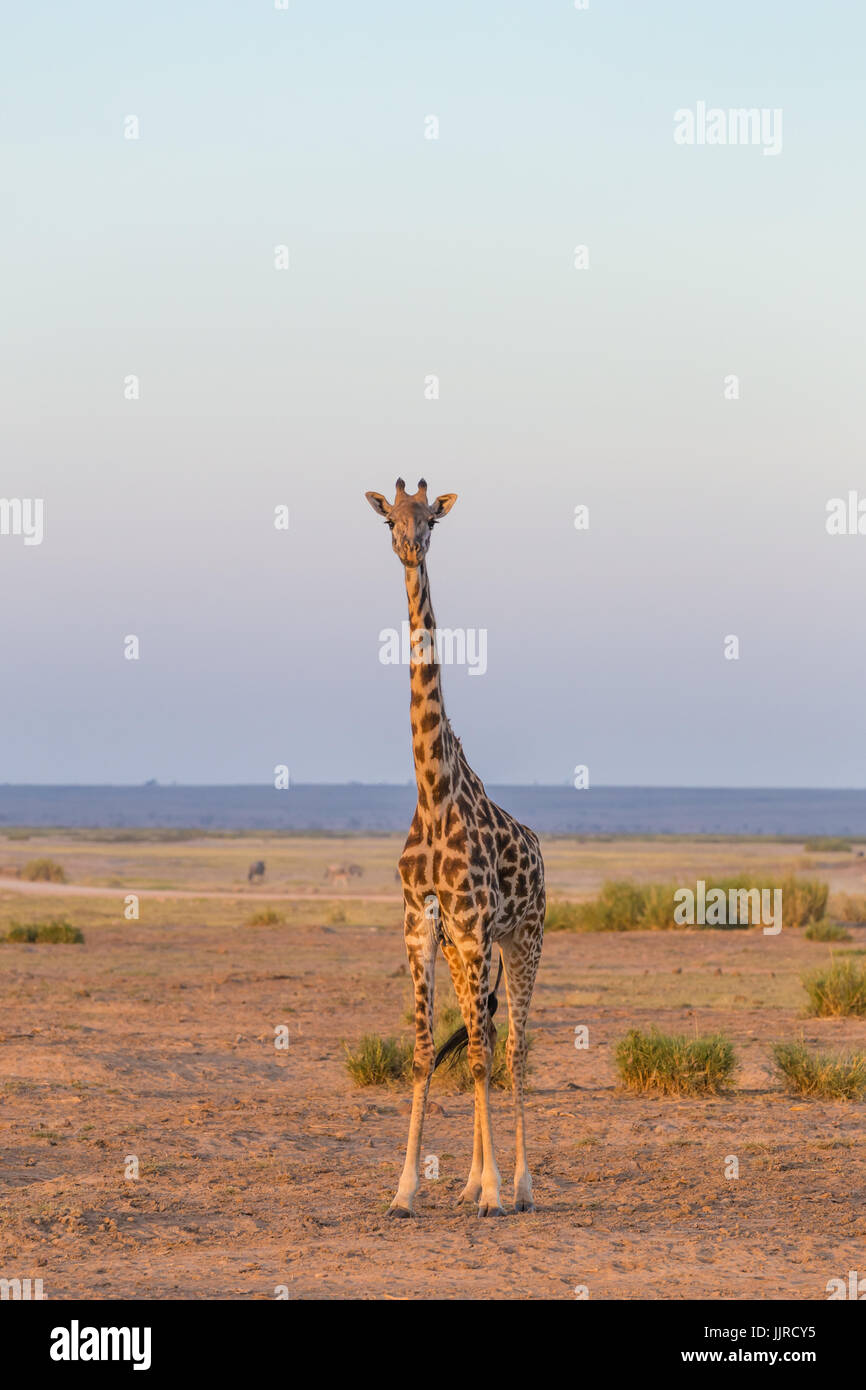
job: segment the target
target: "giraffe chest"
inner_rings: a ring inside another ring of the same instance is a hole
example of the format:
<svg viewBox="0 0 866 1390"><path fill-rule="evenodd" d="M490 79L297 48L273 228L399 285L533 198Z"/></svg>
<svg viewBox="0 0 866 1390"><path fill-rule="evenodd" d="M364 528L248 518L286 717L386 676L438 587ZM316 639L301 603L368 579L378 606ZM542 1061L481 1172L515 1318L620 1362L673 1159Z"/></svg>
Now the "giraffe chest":
<svg viewBox="0 0 866 1390"><path fill-rule="evenodd" d="M446 915L463 917L480 912L489 917L498 913L500 905L497 875L497 847L495 837L475 827L468 827L452 818L442 825L413 828L398 865L407 903L418 907L427 906L432 897Z"/></svg>
<svg viewBox="0 0 866 1390"><path fill-rule="evenodd" d="M495 937L508 935L532 908L541 910L543 895L543 870L539 847L532 834L491 803L486 815L468 814L478 808L455 805L444 818L428 821L417 812L399 865L406 903L430 914L435 903L437 912L459 933L475 933L479 922Z"/></svg>

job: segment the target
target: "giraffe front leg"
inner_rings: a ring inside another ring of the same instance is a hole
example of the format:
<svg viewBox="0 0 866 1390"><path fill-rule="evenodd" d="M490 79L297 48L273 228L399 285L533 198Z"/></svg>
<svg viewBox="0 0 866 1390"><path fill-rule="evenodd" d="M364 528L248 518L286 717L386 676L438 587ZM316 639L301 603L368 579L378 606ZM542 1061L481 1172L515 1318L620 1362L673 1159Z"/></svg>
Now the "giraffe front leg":
<svg viewBox="0 0 866 1390"><path fill-rule="evenodd" d="M468 1058L475 1085L475 1104L476 1126L480 1132L482 1153L481 1188L478 1198L478 1215L483 1217L504 1215L500 1196L501 1180L495 1157L489 1097L490 1074L492 1069L493 1047L491 1036L495 1037L495 1029L489 1016L488 999L490 963L489 958L485 961L468 964L467 968L470 996L470 1014Z"/></svg>
<svg viewBox="0 0 866 1390"><path fill-rule="evenodd" d="M478 1204L481 1198L483 1166L483 1142L481 1117L477 1102L474 1107L474 1120L473 1153L470 1171L466 1184L458 1200L457 1206ZM489 1020L489 1044L492 1056L496 1046L497 1030L494 1022Z"/></svg>
<svg viewBox="0 0 866 1390"><path fill-rule="evenodd" d="M413 1098L405 1161L395 1196L389 1208L389 1216L411 1217L420 1179L420 1156L425 1109L434 1060L433 1027L433 1010L436 942L431 923L423 912L406 907L404 931L408 958L413 981L416 1038L413 1061Z"/></svg>
<svg viewBox="0 0 866 1390"><path fill-rule="evenodd" d="M535 1210L532 1183L527 1161L524 1110L524 1093L527 1052L526 1025L538 958L532 935L528 933L525 937L503 943L503 954L509 1014L509 1029L506 1052L506 1059L512 1083L515 1121L515 1157L514 1202L516 1212L530 1212Z"/></svg>
<svg viewBox="0 0 866 1390"><path fill-rule="evenodd" d="M473 1152L470 1170L466 1184L458 1199L457 1206L475 1205L479 1202L482 1188L483 1154L483 1146L480 1115L476 1105L474 1117Z"/></svg>
<svg viewBox="0 0 866 1390"><path fill-rule="evenodd" d="M441 947L449 968L454 990L468 1035L471 1015L470 995L467 977L459 951L446 938L441 941ZM480 1116L476 1107L474 1117L473 1151L471 1165L466 1184L457 1201L457 1206L476 1205L479 1200L482 1184L483 1150L480 1120Z"/></svg>

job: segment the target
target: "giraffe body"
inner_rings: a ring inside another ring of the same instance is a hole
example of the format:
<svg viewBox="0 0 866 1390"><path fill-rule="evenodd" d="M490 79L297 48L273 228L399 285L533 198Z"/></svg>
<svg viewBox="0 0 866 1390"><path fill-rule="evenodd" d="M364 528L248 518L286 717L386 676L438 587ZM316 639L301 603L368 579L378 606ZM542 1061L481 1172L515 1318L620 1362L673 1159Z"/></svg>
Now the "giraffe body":
<svg viewBox="0 0 866 1390"><path fill-rule="evenodd" d="M434 1064L433 1027L435 961L439 948L446 958L468 1037L468 1057L475 1084L475 1122L472 1167L460 1201L478 1204L479 1215L502 1215L499 1174L495 1160L489 1104L489 1081L496 1035L489 998L494 951L502 952L509 1009L507 1058L514 1094L516 1132L515 1209L533 1210L532 1186L526 1159L523 1114L527 1015L542 946L545 900L543 863L537 837L488 798L481 781L470 767L445 714L425 556L433 526L449 511L456 498L449 494L428 505L424 480L412 497L399 479L394 504L374 492L366 497L391 528L393 549L404 564L412 641L410 712L418 801L399 865L404 899L404 936L414 989L416 1040L413 1063L413 1102L405 1164L390 1212L409 1217L418 1187L423 1118Z"/></svg>

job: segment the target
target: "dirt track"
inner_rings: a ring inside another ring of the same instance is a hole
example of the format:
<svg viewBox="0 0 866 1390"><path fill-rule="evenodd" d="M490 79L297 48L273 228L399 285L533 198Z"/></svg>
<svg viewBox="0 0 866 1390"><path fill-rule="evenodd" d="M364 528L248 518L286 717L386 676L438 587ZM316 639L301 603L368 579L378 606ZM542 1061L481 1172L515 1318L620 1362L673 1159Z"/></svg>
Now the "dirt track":
<svg viewBox="0 0 866 1390"><path fill-rule="evenodd" d="M313 892L246 891L242 889L231 891L132 888L128 889L34 881L11 878L0 878L0 891L38 897L59 898L108 898L120 901L126 892L133 892L138 896L156 901L209 899L231 901L244 900L255 903L257 898L264 902L314 901L319 903L342 902L357 902L358 894L341 894L329 891ZM364 902L380 904L399 905L402 901L401 893L396 892L391 894L364 894Z"/></svg>

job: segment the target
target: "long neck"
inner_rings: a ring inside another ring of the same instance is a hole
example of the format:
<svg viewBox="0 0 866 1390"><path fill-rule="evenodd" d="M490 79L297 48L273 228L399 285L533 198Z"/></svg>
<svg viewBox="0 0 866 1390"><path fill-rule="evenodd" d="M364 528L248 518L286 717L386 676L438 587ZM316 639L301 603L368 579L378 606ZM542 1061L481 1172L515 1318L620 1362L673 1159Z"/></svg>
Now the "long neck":
<svg viewBox="0 0 866 1390"><path fill-rule="evenodd" d="M451 793L451 764L454 753L454 738L445 712L441 686L441 673L436 651L435 632L436 628L430 595L426 564L423 560L417 567L405 569L408 602L411 647L410 668L410 713L419 807L422 812L432 813Z"/></svg>

